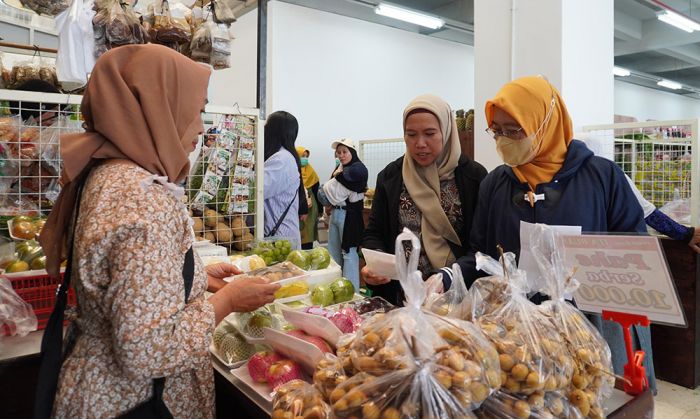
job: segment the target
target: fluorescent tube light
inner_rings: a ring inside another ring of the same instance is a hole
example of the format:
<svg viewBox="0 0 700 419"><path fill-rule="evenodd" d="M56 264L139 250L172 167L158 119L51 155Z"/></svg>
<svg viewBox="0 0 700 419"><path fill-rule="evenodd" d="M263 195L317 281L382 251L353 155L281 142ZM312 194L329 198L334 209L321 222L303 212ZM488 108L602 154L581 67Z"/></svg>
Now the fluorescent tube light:
<svg viewBox="0 0 700 419"><path fill-rule="evenodd" d="M375 13L384 16L400 20L433 29L438 29L445 25L444 20L411 10L384 3L379 3L375 8Z"/></svg>
<svg viewBox="0 0 700 419"><path fill-rule="evenodd" d="M682 85L679 83L664 79L663 79L659 81L658 80L657 85L670 89L674 90L678 90L682 88Z"/></svg>
<svg viewBox="0 0 700 419"><path fill-rule="evenodd" d="M699 23L680 14L669 10L661 11L657 16L658 19L666 23L676 27L690 33L694 31L700 31L700 23Z"/></svg>
<svg viewBox="0 0 700 419"><path fill-rule="evenodd" d="M615 66L613 68L613 73L615 76L626 77L631 75L631 72L628 70L627 69Z"/></svg>

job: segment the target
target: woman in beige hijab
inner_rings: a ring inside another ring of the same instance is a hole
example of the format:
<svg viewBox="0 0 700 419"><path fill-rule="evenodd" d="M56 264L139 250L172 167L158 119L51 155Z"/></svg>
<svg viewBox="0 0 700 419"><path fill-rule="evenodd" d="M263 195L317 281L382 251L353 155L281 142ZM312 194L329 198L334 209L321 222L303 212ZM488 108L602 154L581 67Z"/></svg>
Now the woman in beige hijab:
<svg viewBox="0 0 700 419"><path fill-rule="evenodd" d="M394 254L395 239L401 230L406 227L420 237L422 245L419 267L425 278L434 273L441 272L445 289L451 285L452 274L450 268L454 262L468 263L470 256L466 249L480 182L486 175L486 170L479 164L462 155L454 115L449 105L442 99L433 95L423 95L414 99L405 109L403 115L404 140L406 145L406 154L388 165L377 177L376 189L368 225L363 238L362 247ZM366 266L362 271L362 277L376 295L380 295L394 304L401 304L403 299L402 291L397 282L376 275Z"/></svg>
<svg viewBox="0 0 700 419"><path fill-rule="evenodd" d="M77 319L70 324L64 362L53 365L51 360L62 359L61 348L45 336L42 346L42 368L39 385L54 396L53 417L115 417L134 410L157 394L159 381L165 408L175 417L214 417L213 374L208 350L215 325L231 311L249 311L273 300L273 293L280 285L268 284L261 279L230 282L209 298L204 298L208 283L239 272L230 265L222 264L206 269L191 249L194 237L188 213L181 199L183 191L179 185L189 172L188 155L194 150L203 128L201 114L205 105L210 69L160 45L130 45L108 51L96 63L81 105L86 132L61 138L64 187L39 239L46 252L48 273L56 277L61 260L72 253L67 271L77 296ZM50 400L39 390L36 405L51 413Z"/></svg>

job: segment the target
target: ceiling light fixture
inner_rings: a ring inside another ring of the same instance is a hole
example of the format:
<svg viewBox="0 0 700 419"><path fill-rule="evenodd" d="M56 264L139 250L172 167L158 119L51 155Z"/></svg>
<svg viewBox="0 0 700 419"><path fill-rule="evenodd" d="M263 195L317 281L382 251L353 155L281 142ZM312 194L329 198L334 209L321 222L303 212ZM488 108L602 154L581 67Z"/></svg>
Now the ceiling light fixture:
<svg viewBox="0 0 700 419"><path fill-rule="evenodd" d="M613 73L615 76L626 77L631 75L631 74L630 70L620 67L614 66L613 69Z"/></svg>
<svg viewBox="0 0 700 419"><path fill-rule="evenodd" d="M375 8L375 13L384 16L400 20L433 29L439 29L445 25L445 21L439 18L421 13L381 2Z"/></svg>
<svg viewBox="0 0 700 419"><path fill-rule="evenodd" d="M700 23L683 15L673 11L669 10L665 10L658 13L657 16L658 20L659 20L690 33L694 31L700 31Z"/></svg>
<svg viewBox="0 0 700 419"><path fill-rule="evenodd" d="M674 90L678 90L682 88L682 84L668 80L664 79L663 79L659 81L658 80L657 85L670 89Z"/></svg>

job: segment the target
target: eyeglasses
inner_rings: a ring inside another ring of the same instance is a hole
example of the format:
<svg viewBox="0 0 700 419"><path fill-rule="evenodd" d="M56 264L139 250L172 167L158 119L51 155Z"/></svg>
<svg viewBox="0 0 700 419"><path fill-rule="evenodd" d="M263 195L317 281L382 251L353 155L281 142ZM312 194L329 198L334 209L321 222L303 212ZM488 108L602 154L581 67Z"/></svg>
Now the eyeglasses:
<svg viewBox="0 0 700 419"><path fill-rule="evenodd" d="M498 130L491 128L484 129L487 133L494 138L501 136L506 137L512 139L519 139L523 132L523 127L513 130Z"/></svg>

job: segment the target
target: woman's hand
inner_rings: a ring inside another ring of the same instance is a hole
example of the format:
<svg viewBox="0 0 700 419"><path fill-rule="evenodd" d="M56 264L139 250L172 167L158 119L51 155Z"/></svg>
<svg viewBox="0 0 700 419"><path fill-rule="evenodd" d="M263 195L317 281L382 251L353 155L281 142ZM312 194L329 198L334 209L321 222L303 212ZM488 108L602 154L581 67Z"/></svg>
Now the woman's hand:
<svg viewBox="0 0 700 419"><path fill-rule="evenodd" d="M234 280L230 282L209 298L209 302L214 306L217 324L225 317L232 312L247 312L252 311L266 304L272 303L275 299L274 294L281 286L276 283L269 283L265 278L254 277L254 278Z"/></svg>
<svg viewBox="0 0 700 419"><path fill-rule="evenodd" d="M695 231L694 234L688 244L695 252L700 253L700 227L695 227Z"/></svg>
<svg viewBox="0 0 700 419"><path fill-rule="evenodd" d="M388 283L391 279L389 278L378 276L371 271L368 266L364 266L361 271L361 277L367 284L372 285L380 285Z"/></svg>
<svg viewBox="0 0 700 419"><path fill-rule="evenodd" d="M243 273L237 267L231 264L222 262L208 266L205 268L208 278L208 282L207 291L214 293L218 291L228 283L223 279Z"/></svg>

